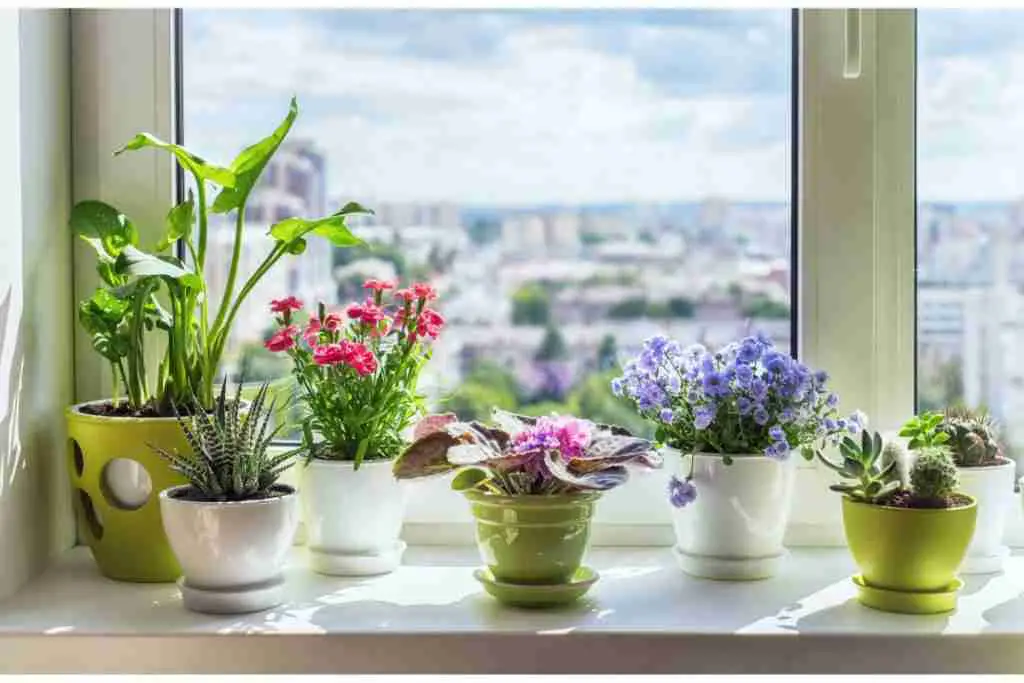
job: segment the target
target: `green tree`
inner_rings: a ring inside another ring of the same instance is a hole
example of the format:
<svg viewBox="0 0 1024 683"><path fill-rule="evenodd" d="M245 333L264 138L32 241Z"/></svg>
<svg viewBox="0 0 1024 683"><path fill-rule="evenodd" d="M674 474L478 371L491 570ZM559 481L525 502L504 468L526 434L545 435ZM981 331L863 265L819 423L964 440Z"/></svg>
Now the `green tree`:
<svg viewBox="0 0 1024 683"><path fill-rule="evenodd" d="M763 296L758 296L743 307L743 317L754 318L783 319L790 317L790 309L788 304L776 301Z"/></svg>
<svg viewBox="0 0 1024 683"><path fill-rule="evenodd" d="M456 413L462 420L489 420L492 409L497 408L510 411L518 410L520 389L514 376L493 362L485 361L476 365L456 390L441 402L443 409Z"/></svg>
<svg viewBox="0 0 1024 683"><path fill-rule="evenodd" d="M646 298L642 297L632 297L617 303L610 307L607 313L608 318L621 320L642 318L648 313L648 303Z"/></svg>
<svg viewBox="0 0 1024 683"><path fill-rule="evenodd" d="M568 350L563 337L556 327L549 325L534 357L538 361L554 361L567 359L569 355Z"/></svg>
<svg viewBox="0 0 1024 683"><path fill-rule="evenodd" d="M551 321L551 308L550 297L547 291L541 284L531 283L520 287L512 296L512 321L514 325L533 325L537 326L548 325Z"/></svg>
<svg viewBox="0 0 1024 683"><path fill-rule="evenodd" d="M290 368L290 362L287 356L271 352L258 342L251 342L245 344L240 348L233 380L248 383L259 383L266 381L275 380L287 376Z"/></svg>
<svg viewBox="0 0 1024 683"><path fill-rule="evenodd" d="M668 300L668 309L672 316L676 318L690 318L694 317L695 311L695 305L693 301L685 297L673 297Z"/></svg>
<svg viewBox="0 0 1024 683"><path fill-rule="evenodd" d="M616 368L618 364L618 349L615 337L610 334L606 334L602 339L597 352L596 365L599 371L605 371L611 369Z"/></svg>
<svg viewBox="0 0 1024 683"><path fill-rule="evenodd" d="M497 220L489 218L478 218L469 226L468 233L471 240L478 245L485 245L495 241L501 236L501 225Z"/></svg>

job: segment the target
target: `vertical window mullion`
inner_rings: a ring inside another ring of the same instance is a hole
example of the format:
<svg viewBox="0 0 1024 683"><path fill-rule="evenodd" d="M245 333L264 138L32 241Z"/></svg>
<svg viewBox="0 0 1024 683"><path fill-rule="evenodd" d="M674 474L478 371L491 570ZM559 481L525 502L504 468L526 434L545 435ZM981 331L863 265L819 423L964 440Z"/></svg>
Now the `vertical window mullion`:
<svg viewBox="0 0 1024 683"><path fill-rule="evenodd" d="M828 369L846 410L862 409L871 417L872 427L885 431L896 428L914 409L914 266L915 192L914 163L914 91L915 57L914 12L907 10L804 10L801 17L800 114L801 126L799 185L800 353L810 364ZM860 39L860 71L848 69L850 40ZM847 29L853 17L846 12L860 12L859 31Z"/></svg>

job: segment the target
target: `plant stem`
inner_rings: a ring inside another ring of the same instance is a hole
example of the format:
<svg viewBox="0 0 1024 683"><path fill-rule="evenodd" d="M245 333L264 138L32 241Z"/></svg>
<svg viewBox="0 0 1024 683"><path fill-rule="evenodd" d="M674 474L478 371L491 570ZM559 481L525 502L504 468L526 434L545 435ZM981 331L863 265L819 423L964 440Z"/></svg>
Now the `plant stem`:
<svg viewBox="0 0 1024 683"><path fill-rule="evenodd" d="M214 326L211 332L210 347L206 357L206 361L204 381L204 389L212 395L213 377L217 367L233 321L241 305L252 290L262 278L286 252L284 245L278 242L257 269L248 279L231 306L226 317Z"/></svg>
<svg viewBox="0 0 1024 683"><path fill-rule="evenodd" d="M229 304L233 295L244 234L244 212L245 208L244 203L237 211L233 253L228 276L226 282L225 289L213 327L218 330L227 313Z"/></svg>

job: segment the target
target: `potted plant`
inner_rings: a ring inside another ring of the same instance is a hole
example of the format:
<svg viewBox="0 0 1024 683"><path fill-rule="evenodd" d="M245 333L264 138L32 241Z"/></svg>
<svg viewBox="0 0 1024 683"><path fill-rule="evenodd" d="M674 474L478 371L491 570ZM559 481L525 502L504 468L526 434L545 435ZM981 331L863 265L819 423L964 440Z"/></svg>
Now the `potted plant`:
<svg viewBox="0 0 1024 683"><path fill-rule="evenodd" d="M955 574L965 555L975 528L977 507L973 498L958 491L959 476L949 448L943 444L921 445L909 471L908 482L899 477L901 448L893 442L883 447L882 437L864 430L859 441L847 436L840 445L842 463L833 463L819 453L822 462L849 481L831 486L833 490L843 493L843 523L849 547L861 573L854 577L860 602L870 607L887 611L910 613L937 613L952 610L962 583Z"/></svg>
<svg viewBox="0 0 1024 683"><path fill-rule="evenodd" d="M177 581L185 606L194 611L216 613L241 613L267 609L282 603L284 582L282 571L285 556L292 543L298 520L297 495L293 487L277 483L279 475L291 465L294 449L272 456L268 448L282 426L270 427L275 401L267 403L268 383L261 386L246 410L241 410L241 387L233 400L228 400L226 381L211 412L201 411L178 420L189 448L176 452L153 447L174 471L190 483L161 491L160 498L163 525L171 547L185 574Z"/></svg>
<svg viewBox="0 0 1024 683"><path fill-rule="evenodd" d="M494 410L495 427L476 422L457 422L454 416L439 416L418 430L418 437L394 464L394 477L404 480L455 472L451 487L467 496L475 520L478 549L487 569L474 573L487 591L503 602L525 606L538 606L570 602L583 595L598 578L596 572L580 565L589 541L592 514L600 493L627 482L627 465L659 468L661 459L649 441L632 436L627 430L566 416L532 418Z"/></svg>
<svg viewBox="0 0 1024 683"><path fill-rule="evenodd" d="M656 424L656 441L682 453L686 477L672 476L668 487L677 541L674 551L683 571L704 578L742 580L766 578L774 574L784 554L783 540L791 503L794 469L790 454L797 449L809 460L822 445L848 431L858 430L864 418L858 414L841 419L836 411L837 397L826 389L827 374L813 371L775 348L768 339L758 334L732 343L712 354L699 343L684 349L676 342L660 335L646 341L639 356L625 365L623 375L612 381L612 393L629 398L641 415Z"/></svg>
<svg viewBox="0 0 1024 683"><path fill-rule="evenodd" d="M300 331L296 315L303 305L293 297L271 303L278 329L266 343L268 349L290 356L304 414L302 421L303 446L306 456L299 483L311 564L317 572L335 575L369 575L389 572L397 567L406 544L399 539L404 513L404 489L391 475L391 462L406 448L406 431L422 412L423 397L416 392L419 375L431 353L431 342L439 336L445 319L428 304L438 296L433 287L422 282L393 292L390 304L384 296L396 288L394 283L370 280L363 287L371 293L366 301L349 305L344 316L321 305Z"/></svg>
<svg viewBox="0 0 1024 683"><path fill-rule="evenodd" d="M299 110L293 98L287 116L271 135L244 149L228 167L215 165L182 147L141 133L115 154L149 147L169 152L194 181L195 193L168 212L163 237L155 244L141 245L137 226L117 208L99 201L83 201L73 208L69 222L72 230L95 249L101 283L92 296L80 303L77 315L95 350L110 363L115 395L109 399L74 405L67 416L72 447L69 467L83 537L90 547L102 573L114 579L141 581L173 581L181 572L163 532L155 492L184 482L146 444L152 444L168 452L184 452L188 447L175 418L175 410L184 415L201 414L214 408L214 380L237 313L260 279L282 259L302 252L310 235L326 238L340 248L361 243L346 227L346 216L369 212L352 202L331 216L316 219L288 218L270 226L271 246L251 275L243 278L239 271L248 199L266 165L289 132ZM207 262L210 213L236 213L234 243L221 301L209 301ZM139 495L117 495L126 474ZM187 258L178 258L173 246L182 244Z"/></svg>
<svg viewBox="0 0 1024 683"><path fill-rule="evenodd" d="M1010 549L1003 543L1007 521L1014 504L1015 463L1004 456L997 438L997 428L991 417L984 411L976 411L960 406L946 408L945 412L929 412L908 420L901 429L900 435L909 439L908 446L913 452L927 445L946 444L950 449L959 474L961 491L977 500L978 524L960 572L966 574L982 574L1000 572Z"/></svg>

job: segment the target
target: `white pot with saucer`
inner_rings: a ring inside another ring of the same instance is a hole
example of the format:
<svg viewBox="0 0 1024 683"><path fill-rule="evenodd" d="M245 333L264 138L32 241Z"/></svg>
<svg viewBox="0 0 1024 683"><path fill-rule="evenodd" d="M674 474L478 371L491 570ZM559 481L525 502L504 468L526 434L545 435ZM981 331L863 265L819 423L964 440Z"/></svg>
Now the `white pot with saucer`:
<svg viewBox="0 0 1024 683"><path fill-rule="evenodd" d="M273 487L269 497L238 501L207 501L189 499L189 485L169 488L160 493L160 507L163 526L171 547L183 570L183 575L177 582L186 608L199 612L232 614L261 611L283 603L285 580L282 569L298 523L297 493L292 487L278 484Z"/></svg>
<svg viewBox="0 0 1024 683"><path fill-rule="evenodd" d="M782 462L759 454L730 455L731 464L726 464L723 454L699 453L683 457L683 472L690 471L690 459L694 458L692 477L697 492L694 501L681 508L671 508L677 543L673 549L680 567L689 574L704 578L728 580L751 580L768 578L776 573L786 554L783 541L791 505L795 471L794 455Z"/></svg>
<svg viewBox="0 0 1024 683"><path fill-rule="evenodd" d="M311 568L318 573L339 576L363 576L389 573L398 567L406 545L400 538L405 506L405 486L396 481L392 473L392 461L363 461L357 470L351 461L315 459L298 463L304 523Z"/></svg>

